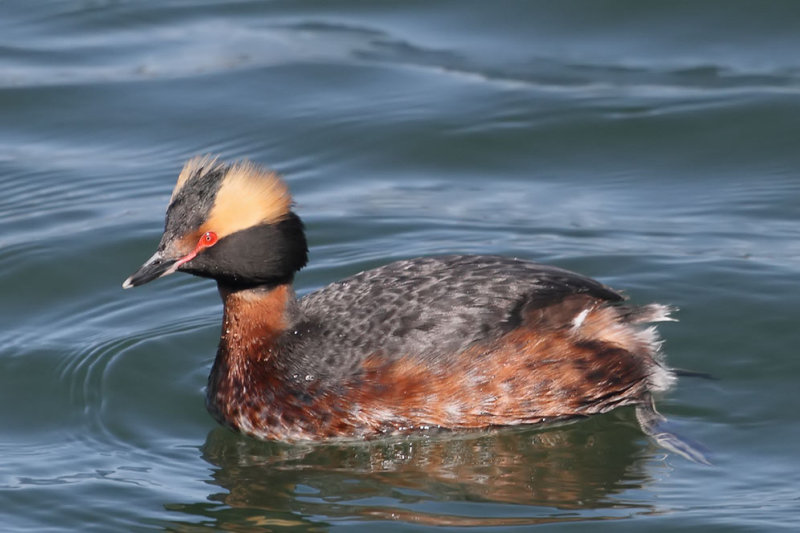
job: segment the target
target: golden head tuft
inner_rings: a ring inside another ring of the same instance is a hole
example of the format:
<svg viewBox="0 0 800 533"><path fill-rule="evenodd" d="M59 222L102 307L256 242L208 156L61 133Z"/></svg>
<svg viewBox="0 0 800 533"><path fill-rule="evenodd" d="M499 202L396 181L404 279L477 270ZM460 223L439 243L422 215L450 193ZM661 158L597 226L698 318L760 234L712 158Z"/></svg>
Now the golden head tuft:
<svg viewBox="0 0 800 533"><path fill-rule="evenodd" d="M288 187L278 174L257 164L247 161L241 161L228 165L219 161L218 158L206 155L193 158L187 162L180 174L171 198L171 202L184 187L191 187L193 180L213 172L221 172L219 184L215 190L213 203L207 213L199 231L213 231L221 238L227 235L262 224L271 224L279 222L290 213L292 200Z"/></svg>
<svg viewBox="0 0 800 533"><path fill-rule="evenodd" d="M292 201L287 185L276 173L248 161L231 164L223 178L204 227L208 230L214 231L221 237L258 225L267 223L272 224L280 221L289 214Z"/></svg>

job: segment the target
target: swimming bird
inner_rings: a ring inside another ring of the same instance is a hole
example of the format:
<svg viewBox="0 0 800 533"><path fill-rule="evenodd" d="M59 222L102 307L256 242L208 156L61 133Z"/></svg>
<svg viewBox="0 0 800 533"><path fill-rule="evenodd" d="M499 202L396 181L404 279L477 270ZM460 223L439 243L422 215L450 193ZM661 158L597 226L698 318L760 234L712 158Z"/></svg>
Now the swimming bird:
<svg viewBox="0 0 800 533"><path fill-rule="evenodd" d="M664 418L655 411L652 395L670 388L676 376L664 363L657 331L649 323L670 320L670 307L658 304L630 306L619 292L581 274L524 260L490 255L448 255L401 260L348 277L298 299L292 287L295 274L307 264L308 252L303 222L293 210L292 198L284 180L274 172L248 161L226 163L207 155L186 162L169 200L164 231L154 255L122 284L127 289L179 271L216 280L224 307L220 342L207 385L206 404L213 417L231 429L262 439L289 441L371 437L433 429L466 430L562 421L607 412L620 406L635 406L642 429L662 446L704 463L702 452L664 428Z"/></svg>

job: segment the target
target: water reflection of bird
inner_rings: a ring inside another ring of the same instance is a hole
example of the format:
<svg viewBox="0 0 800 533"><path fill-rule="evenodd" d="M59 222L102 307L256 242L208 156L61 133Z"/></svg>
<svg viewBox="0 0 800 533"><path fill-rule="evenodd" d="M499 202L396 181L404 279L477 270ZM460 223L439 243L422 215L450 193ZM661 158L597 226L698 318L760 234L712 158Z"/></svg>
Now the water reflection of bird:
<svg viewBox="0 0 800 533"><path fill-rule="evenodd" d="M219 429L210 432L202 449L203 458L214 468L208 485L219 488L208 496L209 505L171 505L170 509L212 520L224 530L236 530L236 525L305 526L341 520L384 520L417 525L491 527L615 519L655 511L637 498L625 496L650 484L647 456L642 454L638 430L613 416L541 431L529 429L399 436L370 441L287 446L279 443L263 443L239 437ZM510 514L508 505L518 506Z"/></svg>
<svg viewBox="0 0 800 533"><path fill-rule="evenodd" d="M297 301L292 288L293 275L308 262L303 223L291 209L291 198L284 182L276 174L250 163L224 164L208 156L190 160L181 172L167 209L165 229L156 253L122 285L130 288L179 270L216 280L225 306L220 347L208 383L207 406L220 423L262 439L291 440L378 436L433 428L466 429L548 422L603 413L620 406L635 405L642 428L665 446L702 461L702 455L661 427L663 419L653 409L652 393L668 389L675 377L663 364L656 329L645 324L669 319L669 309L663 305L629 306L618 293L596 281L568 271L523 260L492 256L439 256L400 261L341 280Z"/></svg>

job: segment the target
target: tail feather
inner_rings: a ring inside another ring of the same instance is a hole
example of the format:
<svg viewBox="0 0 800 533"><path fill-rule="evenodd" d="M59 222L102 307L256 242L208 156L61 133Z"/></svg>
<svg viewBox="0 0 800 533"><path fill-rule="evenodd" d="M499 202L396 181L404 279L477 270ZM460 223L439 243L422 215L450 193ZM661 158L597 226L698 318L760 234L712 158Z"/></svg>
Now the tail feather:
<svg viewBox="0 0 800 533"><path fill-rule="evenodd" d="M643 431L660 446L693 462L710 466L709 451L702 445L680 436L671 429L668 420L656 411L652 398L648 397L646 401L638 405L636 409L637 419Z"/></svg>
<svg viewBox="0 0 800 533"><path fill-rule="evenodd" d="M623 310L623 315L628 322L635 324L659 322L673 322L678 321L670 315L678 311L677 307L655 303L641 306L621 306Z"/></svg>
<svg viewBox="0 0 800 533"><path fill-rule="evenodd" d="M637 405L637 418L643 431L656 443L663 448L696 463L711 465L707 450L701 445L684 438L675 433L666 419L656 411L651 392L667 391L676 381L676 372L666 366L661 349L662 342L654 325L646 325L657 322L676 321L670 315L677 310L673 307L659 304L651 304L642 306L614 305L602 305L585 308L573 318L571 331L576 336L614 346L618 346L632 354L637 355L646 374L646 385L644 393ZM683 370L678 372L685 375L689 374L706 377L700 373L691 373Z"/></svg>

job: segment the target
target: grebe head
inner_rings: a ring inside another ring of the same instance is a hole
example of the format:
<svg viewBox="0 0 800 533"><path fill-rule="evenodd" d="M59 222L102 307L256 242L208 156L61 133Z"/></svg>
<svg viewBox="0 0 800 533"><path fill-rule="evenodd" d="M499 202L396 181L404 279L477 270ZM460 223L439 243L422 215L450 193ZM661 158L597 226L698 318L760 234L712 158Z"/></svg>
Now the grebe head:
<svg viewBox="0 0 800 533"><path fill-rule="evenodd" d="M249 162L225 164L207 155L189 160L181 172L167 208L164 232L154 255L123 283L123 289L137 286L177 271L213 278L227 287L248 287L291 282L293 275L307 263L307 248L302 222L291 210L292 201L287 186L277 174Z"/></svg>

